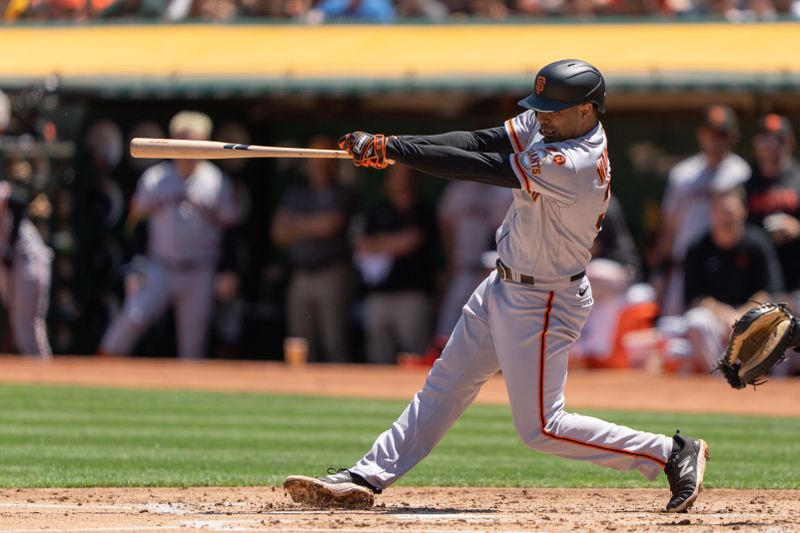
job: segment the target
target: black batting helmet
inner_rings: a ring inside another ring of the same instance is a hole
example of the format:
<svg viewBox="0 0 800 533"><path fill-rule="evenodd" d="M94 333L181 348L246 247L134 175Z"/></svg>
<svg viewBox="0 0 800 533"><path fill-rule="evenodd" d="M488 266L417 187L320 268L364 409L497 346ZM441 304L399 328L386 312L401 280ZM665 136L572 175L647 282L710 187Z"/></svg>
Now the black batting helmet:
<svg viewBox="0 0 800 533"><path fill-rule="evenodd" d="M535 78L535 85L533 93L519 102L520 107L543 112L550 112L559 111L578 104L590 102L596 105L599 112L605 112L605 80L598 69L585 61L574 59L567 59L551 63L540 69Z"/></svg>

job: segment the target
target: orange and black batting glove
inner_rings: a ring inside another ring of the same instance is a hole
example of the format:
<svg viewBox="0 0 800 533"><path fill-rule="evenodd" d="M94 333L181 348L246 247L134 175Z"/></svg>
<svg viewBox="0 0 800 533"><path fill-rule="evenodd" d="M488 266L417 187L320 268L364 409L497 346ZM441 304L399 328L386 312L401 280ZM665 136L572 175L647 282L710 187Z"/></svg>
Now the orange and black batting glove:
<svg viewBox="0 0 800 533"><path fill-rule="evenodd" d="M382 134L373 134L357 131L342 136L339 140L339 147L349 153L353 160L354 165L380 169L386 168L389 164L386 157L386 137Z"/></svg>

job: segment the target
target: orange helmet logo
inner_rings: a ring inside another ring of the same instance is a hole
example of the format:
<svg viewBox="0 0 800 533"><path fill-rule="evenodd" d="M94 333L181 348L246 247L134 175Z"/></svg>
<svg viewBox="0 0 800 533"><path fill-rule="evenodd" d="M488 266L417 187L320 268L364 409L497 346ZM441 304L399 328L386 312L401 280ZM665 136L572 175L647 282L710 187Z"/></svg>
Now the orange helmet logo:
<svg viewBox="0 0 800 533"><path fill-rule="evenodd" d="M541 95L545 87L546 82L546 78L543 76L538 76L536 80L535 87L535 94L537 95Z"/></svg>

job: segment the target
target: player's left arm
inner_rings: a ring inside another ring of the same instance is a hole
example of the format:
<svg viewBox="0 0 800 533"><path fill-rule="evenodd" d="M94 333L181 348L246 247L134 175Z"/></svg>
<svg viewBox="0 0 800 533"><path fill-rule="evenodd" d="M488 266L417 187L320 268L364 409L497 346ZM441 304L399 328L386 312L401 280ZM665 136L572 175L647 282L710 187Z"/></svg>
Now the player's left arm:
<svg viewBox="0 0 800 533"><path fill-rule="evenodd" d="M488 152L475 152L449 146L416 143L408 141L403 138L392 137L387 141L386 156L391 159L408 165L422 172L447 179L473 181L510 188L520 188L520 184L516 178L512 169L508 155L502 153Z"/></svg>
<svg viewBox="0 0 800 533"><path fill-rule="evenodd" d="M470 131L457 131L428 136L404 135L395 137L404 141L421 145L447 146L473 152L511 153L514 149L504 127L493 128Z"/></svg>

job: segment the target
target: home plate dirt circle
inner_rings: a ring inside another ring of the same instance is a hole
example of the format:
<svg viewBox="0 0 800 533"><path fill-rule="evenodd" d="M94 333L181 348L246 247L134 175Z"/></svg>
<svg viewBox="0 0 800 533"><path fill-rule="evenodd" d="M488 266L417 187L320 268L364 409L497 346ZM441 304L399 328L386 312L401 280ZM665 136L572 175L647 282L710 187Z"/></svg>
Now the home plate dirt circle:
<svg viewBox="0 0 800 533"><path fill-rule="evenodd" d="M150 488L35 489L7 489L0 492L0 530L7 533L50 532L54 533L91 532L227 531L320 532L429 532L648 531L725 531L738 530L776 533L796 531L800 491L709 490L704 493L689 513L669 514L661 511L668 496L667 489L543 489L499 488L397 488L379 497L376 507L363 511L305 509L291 502L282 489L274 487L223 488L174 489Z"/></svg>

